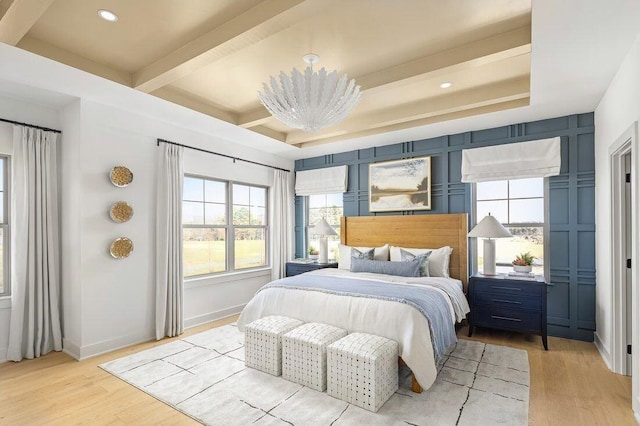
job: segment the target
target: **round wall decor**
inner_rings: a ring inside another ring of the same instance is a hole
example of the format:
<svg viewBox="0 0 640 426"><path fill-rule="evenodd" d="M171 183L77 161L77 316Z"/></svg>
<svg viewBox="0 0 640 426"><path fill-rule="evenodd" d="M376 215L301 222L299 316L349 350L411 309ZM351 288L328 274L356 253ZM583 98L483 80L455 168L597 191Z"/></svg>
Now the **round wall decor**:
<svg viewBox="0 0 640 426"><path fill-rule="evenodd" d="M111 181L115 186L120 187L125 187L131 183L133 179L133 174L129 168L122 166L115 166L110 172L109 176Z"/></svg>
<svg viewBox="0 0 640 426"><path fill-rule="evenodd" d="M114 222L119 223L123 223L129 221L133 215L134 211L132 207L126 202L122 201L118 201L111 206L109 213L110 217Z"/></svg>
<svg viewBox="0 0 640 426"><path fill-rule="evenodd" d="M121 237L116 239L111 243L110 248L110 255L116 259L122 259L128 257L132 253L133 249L133 245L132 241L128 238L124 237Z"/></svg>

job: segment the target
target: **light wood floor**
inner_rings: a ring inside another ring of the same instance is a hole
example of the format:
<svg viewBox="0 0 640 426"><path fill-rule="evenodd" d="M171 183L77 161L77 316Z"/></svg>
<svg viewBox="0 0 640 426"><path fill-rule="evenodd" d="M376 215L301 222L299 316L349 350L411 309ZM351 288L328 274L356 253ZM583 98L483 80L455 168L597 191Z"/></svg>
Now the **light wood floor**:
<svg viewBox="0 0 640 426"><path fill-rule="evenodd" d="M87 424L185 425L197 422L98 368L99 364L161 344L168 343L167 339L160 342L145 343L80 362L74 360L62 353L52 353L38 359L15 363L11 362L0 364L0 425ZM610 373L593 344L557 338L549 338L549 352L543 350L539 337L478 329L471 339L524 349L528 351L531 368L531 383L529 423L535 425L636 425L631 408L631 378ZM234 321L234 317L188 330L185 336ZM466 338L467 329L463 326L457 334L462 338Z"/></svg>

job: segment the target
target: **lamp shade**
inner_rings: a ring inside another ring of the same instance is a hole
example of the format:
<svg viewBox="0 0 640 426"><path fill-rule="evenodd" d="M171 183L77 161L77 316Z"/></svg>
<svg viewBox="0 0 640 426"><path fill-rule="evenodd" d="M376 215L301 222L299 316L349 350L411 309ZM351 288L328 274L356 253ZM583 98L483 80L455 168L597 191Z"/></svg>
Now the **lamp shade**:
<svg viewBox="0 0 640 426"><path fill-rule="evenodd" d="M468 233L468 237L496 238L503 238L512 237L512 234L494 217L489 214L489 215L484 218Z"/></svg>
<svg viewBox="0 0 640 426"><path fill-rule="evenodd" d="M313 235L328 236L337 235L336 231L331 227L325 219L320 219L312 229L310 229L310 233Z"/></svg>

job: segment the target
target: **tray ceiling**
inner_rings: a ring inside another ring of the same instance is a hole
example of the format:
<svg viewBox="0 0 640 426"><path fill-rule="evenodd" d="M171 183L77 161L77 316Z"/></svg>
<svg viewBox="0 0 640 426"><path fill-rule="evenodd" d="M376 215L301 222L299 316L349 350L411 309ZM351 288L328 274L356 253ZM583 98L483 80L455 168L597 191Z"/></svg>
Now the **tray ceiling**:
<svg viewBox="0 0 640 426"><path fill-rule="evenodd" d="M254 131L285 143L302 148L319 144L417 126L457 118L529 105L531 56L531 0L404 0L400 2L385 0L191 0L187 2L162 0L0 0L0 41L10 44ZM257 92L269 77L294 68L303 69L302 55L311 52L319 54L321 61L315 66L346 73L361 86L362 99L348 118L336 126L312 134L288 128L270 116L258 100ZM112 10L120 19L114 23L105 22L97 16L98 9ZM446 81L454 83L450 89L441 89L439 84Z"/></svg>

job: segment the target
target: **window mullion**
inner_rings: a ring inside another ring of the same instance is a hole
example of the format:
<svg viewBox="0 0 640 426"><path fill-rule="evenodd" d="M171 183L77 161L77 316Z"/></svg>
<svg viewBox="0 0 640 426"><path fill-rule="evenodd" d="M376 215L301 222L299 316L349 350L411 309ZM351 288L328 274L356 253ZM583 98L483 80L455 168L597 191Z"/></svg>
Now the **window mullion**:
<svg viewBox="0 0 640 426"><path fill-rule="evenodd" d="M227 212L228 216L227 227L227 243L228 257L227 255L228 262L227 269L231 271L235 271L235 228L233 212L234 205L233 194L233 188L234 182L230 181L227 186Z"/></svg>

